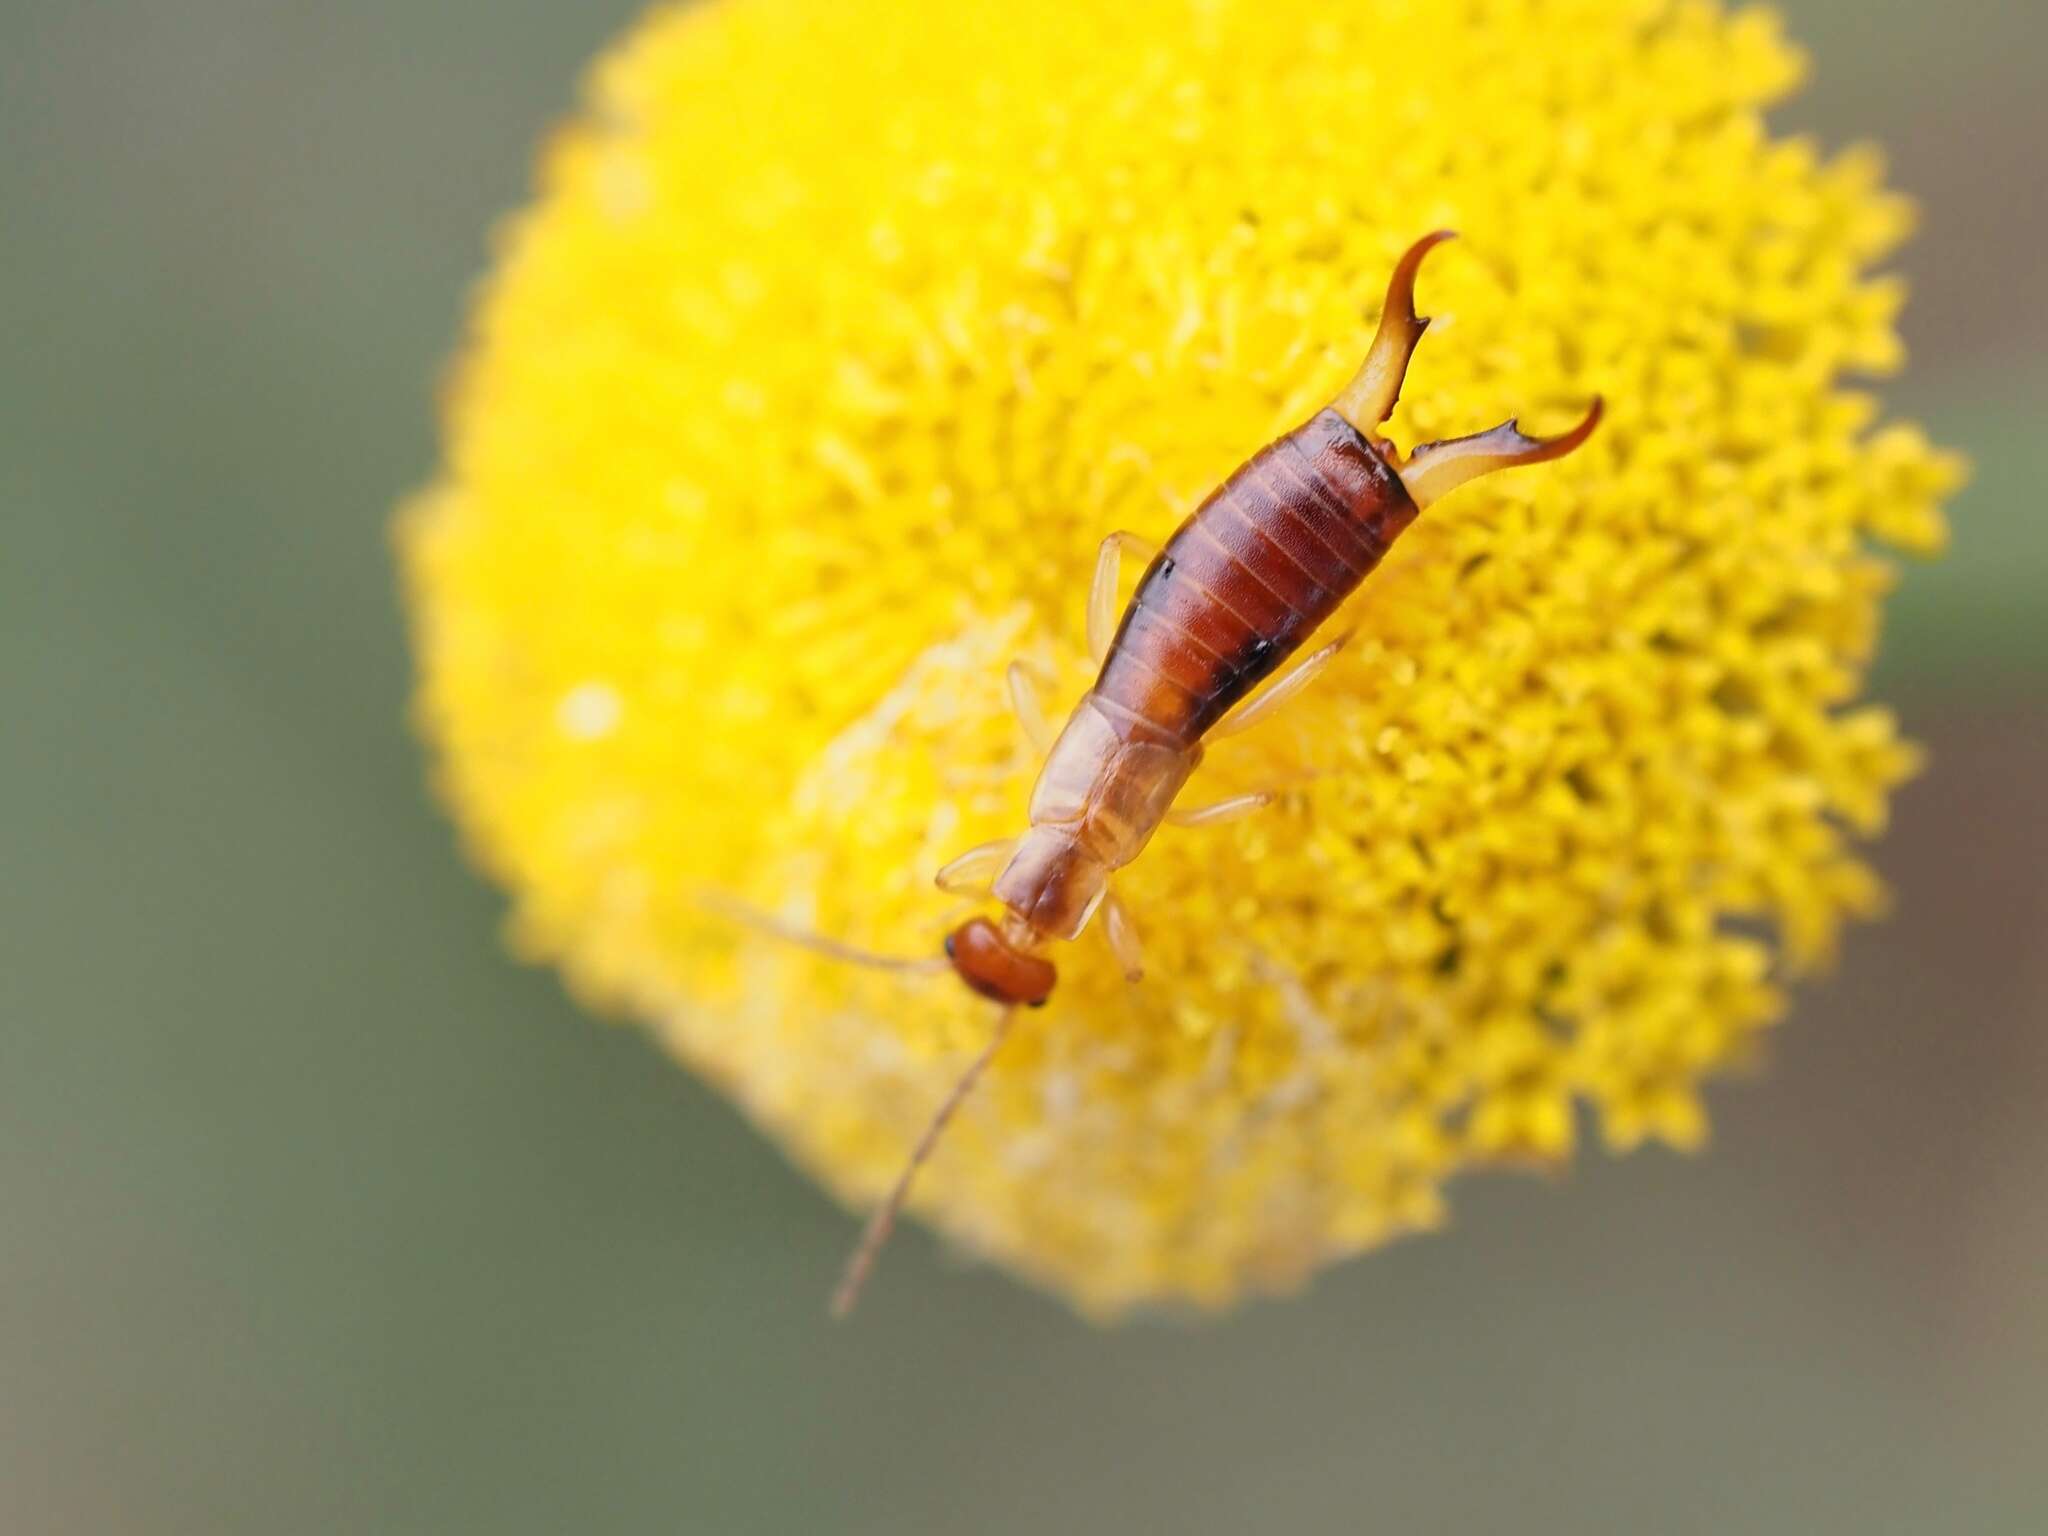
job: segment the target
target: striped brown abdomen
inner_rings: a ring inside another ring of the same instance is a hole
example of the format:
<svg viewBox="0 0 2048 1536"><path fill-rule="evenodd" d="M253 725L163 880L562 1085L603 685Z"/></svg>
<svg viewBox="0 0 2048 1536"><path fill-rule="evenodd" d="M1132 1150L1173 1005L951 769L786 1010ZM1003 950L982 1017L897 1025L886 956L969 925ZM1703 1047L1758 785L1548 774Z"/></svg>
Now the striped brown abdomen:
<svg viewBox="0 0 2048 1536"><path fill-rule="evenodd" d="M1398 477L1360 433L1334 410L1326 409L1249 460L1183 523L1145 572L1128 606L1093 691L1143 738L1191 748L1221 717L1302 644L1363 580L1418 511Z"/></svg>
<svg viewBox="0 0 2048 1536"><path fill-rule="evenodd" d="M1079 701L1041 769L1030 804L1031 827L993 884L993 893L1029 931L1050 938L1076 938L1106 891L1108 876L1139 856L1201 757L1201 738L1227 711L1296 650L1361 582L1418 509L1394 473L1355 428L1327 409L1250 460L1182 524L1141 577L1093 688Z"/></svg>

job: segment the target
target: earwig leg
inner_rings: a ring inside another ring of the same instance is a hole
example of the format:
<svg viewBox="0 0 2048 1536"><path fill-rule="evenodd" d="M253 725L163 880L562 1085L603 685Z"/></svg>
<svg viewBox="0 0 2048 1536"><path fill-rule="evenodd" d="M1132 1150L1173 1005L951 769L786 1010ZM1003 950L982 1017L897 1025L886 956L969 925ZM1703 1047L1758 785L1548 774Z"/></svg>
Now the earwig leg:
<svg viewBox="0 0 2048 1536"><path fill-rule="evenodd" d="M936 873L935 883L939 889L953 895L982 897L1015 851L1018 839L1012 838L992 841L977 846L951 860Z"/></svg>
<svg viewBox="0 0 2048 1536"><path fill-rule="evenodd" d="M1347 632L1294 665L1256 697L1220 722L1208 735L1211 742L1237 734L1254 726L1311 683L1330 663L1352 636Z"/></svg>
<svg viewBox="0 0 2048 1536"><path fill-rule="evenodd" d="M1238 819L1270 805L1276 797L1273 793L1263 791L1238 795L1200 807L1170 810L1165 817L1166 822L1177 827L1190 828L1216 824Z"/></svg>
<svg viewBox="0 0 2048 1536"><path fill-rule="evenodd" d="M1440 230L1419 239L1400 259L1391 276L1377 332L1357 375L1332 403L1333 408L1363 434L1371 437L1395 408L1411 357L1430 321L1415 314L1414 281L1423 259L1435 246L1455 237L1452 231Z"/></svg>
<svg viewBox="0 0 2048 1536"><path fill-rule="evenodd" d="M1090 655L1098 664L1104 659L1113 640L1118 613L1116 597L1122 559L1127 554L1139 557L1148 562L1159 552L1156 545L1128 531L1118 531L1107 536L1100 545L1086 613L1086 636Z"/></svg>
<svg viewBox="0 0 2048 1536"><path fill-rule="evenodd" d="M1006 678L1012 709L1029 744L1039 755L1048 752L1054 743L1055 735L1045 714L1039 695L1037 685L1029 670L1022 662L1012 661L1007 669Z"/></svg>
<svg viewBox="0 0 2048 1536"><path fill-rule="evenodd" d="M1104 900L1105 937L1128 983L1136 983L1143 978L1142 941L1125 907L1113 894Z"/></svg>
<svg viewBox="0 0 2048 1536"><path fill-rule="evenodd" d="M1417 446L1397 473L1418 508L1426 507L1469 481L1494 471L1540 463L1564 456L1583 444L1596 428L1603 414L1603 401L1596 395L1585 418L1569 432L1550 438L1533 438L1522 433L1515 419L1484 433Z"/></svg>

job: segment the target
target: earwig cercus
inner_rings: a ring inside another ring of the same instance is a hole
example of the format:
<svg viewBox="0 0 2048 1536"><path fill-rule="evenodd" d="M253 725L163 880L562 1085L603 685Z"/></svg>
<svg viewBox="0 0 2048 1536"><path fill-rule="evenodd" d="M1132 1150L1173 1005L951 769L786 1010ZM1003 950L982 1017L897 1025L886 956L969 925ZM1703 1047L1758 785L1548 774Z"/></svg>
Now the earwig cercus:
<svg viewBox="0 0 2048 1536"><path fill-rule="evenodd" d="M1193 810L1175 810L1175 799L1202 759L1205 742L1253 725L1310 682L1344 642L1329 643L1294 664L1257 698L1245 703L1342 605L1421 511L1479 475L1560 458L1586 442L1602 418L1598 397L1578 425L1556 438L1527 437L1515 421L1472 436L1418 446L1404 458L1378 430L1395 408L1411 357L1430 321L1414 311L1414 283L1425 255L1452 235L1440 230L1412 244L1394 267L1377 331L1358 373L1329 405L1246 461L1155 550L1131 533L1111 533L1101 547L1087 611L1089 640L1100 670L1046 750L1021 837L969 851L939 873L943 889L994 898L997 914L969 918L944 939L945 962L870 955L757 918L758 925L842 959L906 970L947 963L967 987L1003 1007L991 1039L948 1095L862 1236L832 1303L835 1316L849 1312L919 1166L1009 1030L1018 1008L1043 1006L1058 979L1049 947L1078 937L1106 906L1105 931L1127 976L1141 972L1137 931L1110 891L1111 876L1137 858L1163 823L1212 821L1255 811L1273 796L1254 793ZM1046 729L1027 675L1013 666L1009 683L1021 722L1035 735ZM1118 619L1114 593L1123 555L1143 552L1150 560Z"/></svg>

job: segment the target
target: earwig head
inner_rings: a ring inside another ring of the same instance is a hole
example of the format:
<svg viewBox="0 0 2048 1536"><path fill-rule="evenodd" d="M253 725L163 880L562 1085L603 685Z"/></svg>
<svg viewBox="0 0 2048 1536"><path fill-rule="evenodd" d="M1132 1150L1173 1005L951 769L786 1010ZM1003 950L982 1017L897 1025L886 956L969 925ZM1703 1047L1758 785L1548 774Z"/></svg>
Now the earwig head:
<svg viewBox="0 0 2048 1536"><path fill-rule="evenodd" d="M1018 946L997 925L983 916L965 922L945 939L945 952L957 973L971 990L998 1003L1042 1007L1056 983L1056 969L1051 962Z"/></svg>

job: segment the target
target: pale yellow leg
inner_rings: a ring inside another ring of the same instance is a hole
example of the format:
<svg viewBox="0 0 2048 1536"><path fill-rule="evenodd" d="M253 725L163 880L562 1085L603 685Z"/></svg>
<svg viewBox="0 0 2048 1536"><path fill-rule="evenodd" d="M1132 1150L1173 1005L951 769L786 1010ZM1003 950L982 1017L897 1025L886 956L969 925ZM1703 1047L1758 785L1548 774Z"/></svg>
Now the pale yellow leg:
<svg viewBox="0 0 2048 1536"><path fill-rule="evenodd" d="M937 887L948 894L979 897L988 894L989 888L1015 851L1018 839L1010 838L984 843L956 857L941 868L934 877Z"/></svg>
<svg viewBox="0 0 2048 1536"><path fill-rule="evenodd" d="M1033 750L1042 755L1050 750L1056 738L1042 706L1037 684L1027 667L1021 661L1012 661L1007 669L1006 678L1012 709L1026 738Z"/></svg>
<svg viewBox="0 0 2048 1536"><path fill-rule="evenodd" d="M1167 824L1187 828L1217 824L1242 818L1271 804L1276 797L1267 791L1242 794L1199 807L1169 810L1165 818Z"/></svg>
<svg viewBox="0 0 2048 1536"><path fill-rule="evenodd" d="M1220 722L1209 734L1209 740L1219 740L1239 733L1255 725L1311 683L1330 663L1351 637L1348 632L1294 665L1261 693Z"/></svg>
<svg viewBox="0 0 2048 1536"><path fill-rule="evenodd" d="M1113 894L1104 900L1105 935L1112 952L1128 982L1135 983L1143 978L1142 944L1138 933L1125 907Z"/></svg>
<svg viewBox="0 0 2048 1536"><path fill-rule="evenodd" d="M1098 665L1106 656L1114 636L1118 616L1117 591L1122 559L1127 554L1148 562L1158 554L1158 546L1128 531L1118 531L1107 536L1100 545L1086 613L1086 638L1091 655Z"/></svg>

